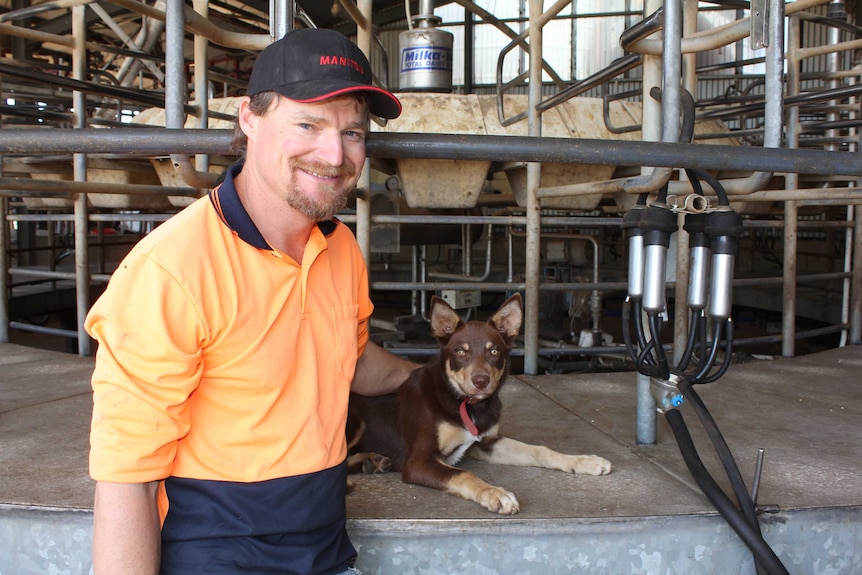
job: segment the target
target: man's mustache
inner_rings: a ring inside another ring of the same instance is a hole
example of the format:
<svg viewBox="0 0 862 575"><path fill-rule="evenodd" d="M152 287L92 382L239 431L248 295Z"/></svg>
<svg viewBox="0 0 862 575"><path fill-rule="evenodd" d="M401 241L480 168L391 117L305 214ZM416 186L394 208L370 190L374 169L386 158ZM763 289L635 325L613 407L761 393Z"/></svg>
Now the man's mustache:
<svg viewBox="0 0 862 575"><path fill-rule="evenodd" d="M311 162L293 159L291 162L291 168L298 169L324 177L352 177L356 172L355 166L352 163L348 162L340 166L334 166L321 162Z"/></svg>

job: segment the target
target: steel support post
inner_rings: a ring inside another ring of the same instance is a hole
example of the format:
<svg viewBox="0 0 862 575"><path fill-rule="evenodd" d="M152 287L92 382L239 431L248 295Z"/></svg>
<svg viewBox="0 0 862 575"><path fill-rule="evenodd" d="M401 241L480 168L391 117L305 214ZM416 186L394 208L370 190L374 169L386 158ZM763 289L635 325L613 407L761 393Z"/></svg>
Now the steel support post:
<svg viewBox="0 0 862 575"><path fill-rule="evenodd" d="M646 142L657 142L661 140L662 134L661 109L660 104L649 95L650 89L655 86L661 86L662 80L661 57L653 55L644 55L643 70L642 121L642 139ZM650 390L650 377L637 373L636 440L638 444L647 445L655 443L656 439L656 405ZM644 17L647 17L663 6L662 0L646 0L644 4ZM653 168L643 167L640 173L645 176L652 172ZM643 318L639 317L632 320L640 322Z"/></svg>
<svg viewBox="0 0 862 575"><path fill-rule="evenodd" d="M294 0L270 0L270 34L273 41L281 38L289 31L293 29L295 18L295 4Z"/></svg>
<svg viewBox="0 0 862 575"><path fill-rule="evenodd" d="M205 36L195 34L194 43L194 76L195 104L198 110L198 115L196 123L197 128L208 129L209 105L209 66L208 62L209 42ZM200 172L209 172L209 157L204 154L197 154L195 160L195 169ZM205 18L209 18L209 0L194 0L194 10Z"/></svg>
<svg viewBox="0 0 862 575"><path fill-rule="evenodd" d="M530 162L527 166L527 203L526 207L527 227L526 255L525 274L526 278L525 301L525 325L524 332L525 340L524 373L530 375L538 374L539 306L539 287L541 274L540 261L541 221L540 203L536 193L541 184L541 162ZM531 137L541 137L541 117L536 108L541 99L542 47L542 27L539 21L542 14L543 3L539 0L529 0L529 34L530 44L528 110L528 132Z"/></svg>
<svg viewBox="0 0 862 575"><path fill-rule="evenodd" d="M366 159L362 173L356 187L363 192L356 200L357 219L356 226L356 238L369 269L371 258L371 170L370 159ZM372 0L358 0L357 5L365 21L357 23L357 44L371 63L371 54L373 34L372 24Z"/></svg>
<svg viewBox="0 0 862 575"><path fill-rule="evenodd" d="M783 254L782 315L782 339L781 352L783 357L793 357L795 353L795 328L797 281L798 204L794 201L784 201ZM800 90L800 66L798 50L801 39L799 18L791 18L788 34L788 46L787 93L788 97L796 96ZM790 149L797 149L800 129L799 106L792 106L787 113L786 145ZM775 67L778 63L773 61L768 47L767 52L767 86L769 86L775 73L783 75L783 57L781 61L781 68L776 72ZM782 33L784 12L779 9L779 14L773 14L775 2L771 2L767 25L770 29L769 39L773 39L772 30L776 26L774 19L780 19ZM798 174L785 174L785 190L792 190L798 188ZM780 36L769 45L777 43L784 36ZM770 104L767 97L767 115Z"/></svg>
<svg viewBox="0 0 862 575"><path fill-rule="evenodd" d="M862 344L862 210L857 208L854 213L853 230L853 257L851 291L850 316L850 335L849 339L851 344L858 345Z"/></svg>
<svg viewBox="0 0 862 575"><path fill-rule="evenodd" d="M88 200L86 194L78 194L75 199L74 206L75 226L74 230L76 286L76 313L79 356L89 356L91 350L90 339L84 328L85 319L90 305L90 293ZM87 61L86 42L86 6L75 6L72 11L72 29L75 42L72 61L73 77L78 80L86 80ZM74 90L73 95L75 128L81 129L86 127L86 96L84 92ZM87 181L87 156L81 152L73 155L73 166L74 180L80 182Z"/></svg>
<svg viewBox="0 0 862 575"><path fill-rule="evenodd" d="M8 197L0 197L0 215L2 215L2 227L0 227L0 343L9 343L9 291L10 277L8 272L9 264L9 258L8 256L10 244L9 229L9 223L6 218L8 207ZM0 158L0 165L2 165L2 158Z"/></svg>

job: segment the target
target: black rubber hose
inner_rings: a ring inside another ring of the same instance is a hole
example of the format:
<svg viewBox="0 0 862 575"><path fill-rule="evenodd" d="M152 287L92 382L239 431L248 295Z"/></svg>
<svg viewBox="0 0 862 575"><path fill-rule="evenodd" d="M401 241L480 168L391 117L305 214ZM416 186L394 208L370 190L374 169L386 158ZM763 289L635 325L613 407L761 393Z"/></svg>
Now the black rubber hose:
<svg viewBox="0 0 862 575"><path fill-rule="evenodd" d="M680 101L682 121L680 126L679 143L691 143L693 139L695 123L695 117L696 107L692 94L687 90L683 88L680 91ZM652 98L659 102L662 102L662 92L659 87L653 86L649 93Z"/></svg>
<svg viewBox="0 0 862 575"><path fill-rule="evenodd" d="M749 523L759 531L759 525L756 513L756 508L730 450L714 419L699 394L695 391L691 382L681 379L678 383L678 388L687 402L691 405L702 424L724 468L740 507Z"/></svg>
<svg viewBox="0 0 862 575"><path fill-rule="evenodd" d="M703 315L703 310L692 309L690 315L689 330L686 348L676 366L677 371L683 372L690 361L697 341L697 335L699 331L699 325L702 319L705 319Z"/></svg>
<svg viewBox="0 0 862 575"><path fill-rule="evenodd" d="M656 195L656 198L654 203L659 204L666 204L668 196L669 190L669 184L664 184L659 190Z"/></svg>
<svg viewBox="0 0 862 575"><path fill-rule="evenodd" d="M635 321L635 329L639 348L643 349L647 346L646 336L643 327L643 320L642 316L643 312L642 304L642 300L638 298L633 301L633 317Z"/></svg>
<svg viewBox="0 0 862 575"><path fill-rule="evenodd" d="M698 195L703 196L704 194L700 181L698 173L693 170L687 168L684 170L692 187L693 191Z"/></svg>
<svg viewBox="0 0 862 575"><path fill-rule="evenodd" d="M714 373L697 381L691 383L702 384L712 383L722 377L729 367L732 359L733 349L733 323L731 319L728 319L726 323L726 342L724 359L720 368Z"/></svg>
<svg viewBox="0 0 862 575"><path fill-rule="evenodd" d="M705 360L702 357L697 373L690 377L692 381L698 381L705 377L712 367L718 352L720 346L723 323L716 323L713 328L713 340L711 349L708 356Z"/></svg>
<svg viewBox="0 0 862 575"><path fill-rule="evenodd" d="M642 323L642 309L638 299L627 298L623 305L622 323L623 327L623 337L627 352L634 363L637 371L646 376L666 379L669 375L666 359L663 366L656 361L656 356L660 355L664 358L664 349L658 339L652 338L647 342ZM632 304L634 308L635 324L637 328L638 346L636 350L631 338L630 317L630 312Z"/></svg>
<svg viewBox="0 0 862 575"><path fill-rule="evenodd" d="M698 338L700 343L699 350L701 362L705 361L705 359L708 355L708 347L707 345L708 341L707 336L708 326L708 322L704 320L700 323L699 327L700 331Z"/></svg>
<svg viewBox="0 0 862 575"><path fill-rule="evenodd" d="M711 414L703 401L693 388L692 382L682 379L678 384L678 388L685 398L694 409L714 447L729 480L744 517L759 535L761 531L756 511L756 505L750 495L731 451ZM761 563L755 559L755 567L757 575L763 575L767 573ZM704 383L710 383L713 378L708 378ZM727 341L731 342L731 336L729 332ZM727 361L725 361L724 370L726 370ZM715 378L721 377L718 373Z"/></svg>
<svg viewBox="0 0 862 575"><path fill-rule="evenodd" d="M639 319L642 312L638 299L631 300L628 296L623 305L622 325L623 337L627 352L634 363L636 370L644 375L652 377L660 377L652 353L655 346L655 342L651 341L647 343L643 332L642 325L640 320L636 321L638 336L638 350L635 349L631 336L631 331L629 318L631 314L631 308L633 303L635 309L634 313Z"/></svg>
<svg viewBox="0 0 862 575"><path fill-rule="evenodd" d="M724 206L728 206L730 205L728 196L725 189L719 180L714 176L705 170L697 169L692 169L693 174L705 181L712 187L719 200L719 205Z"/></svg>
<svg viewBox="0 0 862 575"><path fill-rule="evenodd" d="M659 365L656 364L653 355L654 350L662 344L651 339L638 355L636 368L639 373L655 378L666 379L667 375L662 372Z"/></svg>
<svg viewBox="0 0 862 575"><path fill-rule="evenodd" d="M651 337L651 344L653 344L655 349L655 354L657 374L654 376L663 379L667 379L670 375L670 366L663 346L661 343L660 334L663 327L663 323L660 315L656 313L648 313L648 321Z"/></svg>
<svg viewBox="0 0 862 575"><path fill-rule="evenodd" d="M666 419L673 432L684 460L691 474L706 496L754 555L757 562L764 567L769 575L789 575L788 571L774 552L765 541L760 533L751 525L722 490L709 473L698 455L693 441L681 414L676 408L665 412Z"/></svg>

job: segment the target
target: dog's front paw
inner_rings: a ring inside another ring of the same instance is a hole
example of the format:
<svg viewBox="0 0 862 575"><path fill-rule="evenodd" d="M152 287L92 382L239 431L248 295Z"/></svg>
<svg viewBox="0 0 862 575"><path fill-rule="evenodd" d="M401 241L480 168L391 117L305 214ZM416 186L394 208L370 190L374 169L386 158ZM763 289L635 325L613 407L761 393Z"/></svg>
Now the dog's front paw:
<svg viewBox="0 0 862 575"><path fill-rule="evenodd" d="M571 471L577 474L597 475L606 475L612 472L612 466L611 462L603 458L593 455L581 455L573 457L573 463Z"/></svg>
<svg viewBox="0 0 862 575"><path fill-rule="evenodd" d="M493 486L489 486L477 493L477 502L490 511L505 515L511 515L519 512L519 504L517 499L513 493L499 487Z"/></svg>
<svg viewBox="0 0 862 575"><path fill-rule="evenodd" d="M388 457L378 454L372 454L364 460L362 464L362 470L364 474L383 473L388 472L391 468L391 461Z"/></svg>

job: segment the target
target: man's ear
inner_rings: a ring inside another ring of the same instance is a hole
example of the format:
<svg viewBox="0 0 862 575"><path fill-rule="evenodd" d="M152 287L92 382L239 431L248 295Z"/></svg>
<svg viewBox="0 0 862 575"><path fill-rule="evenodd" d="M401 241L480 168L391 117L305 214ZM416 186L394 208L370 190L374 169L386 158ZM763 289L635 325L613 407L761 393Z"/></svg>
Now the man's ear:
<svg viewBox="0 0 862 575"><path fill-rule="evenodd" d="M239 127L246 136L251 136L256 130L260 117L250 111L250 99L247 95L240 100L237 115Z"/></svg>

